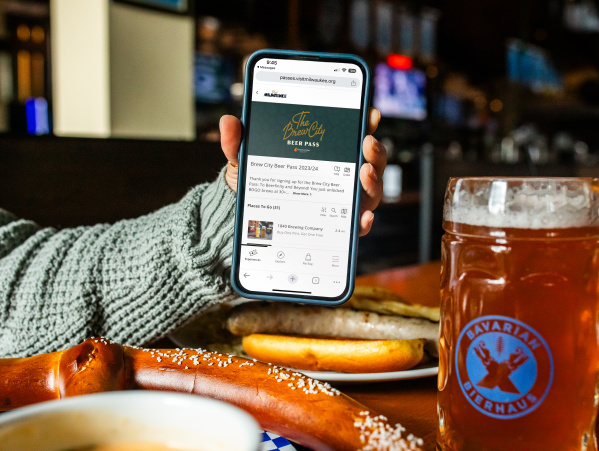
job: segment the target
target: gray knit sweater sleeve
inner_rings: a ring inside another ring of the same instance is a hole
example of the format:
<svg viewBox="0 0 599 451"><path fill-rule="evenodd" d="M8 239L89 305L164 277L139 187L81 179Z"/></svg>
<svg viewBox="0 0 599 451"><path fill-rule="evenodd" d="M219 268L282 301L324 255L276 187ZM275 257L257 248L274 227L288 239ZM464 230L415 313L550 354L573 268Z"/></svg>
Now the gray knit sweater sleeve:
<svg viewBox="0 0 599 451"><path fill-rule="evenodd" d="M235 196L225 183L223 170L215 182L195 187L180 201L146 216L109 225L99 225L60 230L39 227L33 222L19 219L0 208L0 357L18 357L63 349L76 344L91 336L104 336L122 344L141 345L165 335L214 303L228 299L233 294L228 280L231 262Z"/></svg>

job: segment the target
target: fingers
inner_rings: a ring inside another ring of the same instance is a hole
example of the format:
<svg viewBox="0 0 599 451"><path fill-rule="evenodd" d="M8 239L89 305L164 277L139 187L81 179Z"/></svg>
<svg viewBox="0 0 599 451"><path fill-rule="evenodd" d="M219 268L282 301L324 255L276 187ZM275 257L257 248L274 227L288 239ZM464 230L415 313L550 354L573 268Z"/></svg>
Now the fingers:
<svg viewBox="0 0 599 451"><path fill-rule="evenodd" d="M381 117L381 114L379 110L375 108L370 108L369 111L369 115L368 134L373 134L376 130L380 121Z"/></svg>
<svg viewBox="0 0 599 451"><path fill-rule="evenodd" d="M225 156L228 160L227 169L225 176L226 182L231 189L236 192L237 187L238 167L238 156L241 139L241 122L235 117L230 115L226 115L221 117L219 125L221 137L221 147Z"/></svg>
<svg viewBox="0 0 599 451"><path fill-rule="evenodd" d="M359 236L363 236L367 234L370 230L372 226L374 218L374 213L373 215L372 211L367 210L363 212L362 213L359 220L360 224L360 229Z"/></svg>
<svg viewBox="0 0 599 451"><path fill-rule="evenodd" d="M363 236L369 233L373 223L374 215L372 211L377 207L382 197L382 177L386 164L387 159L386 150L373 136L368 136L364 139L363 146L363 150L365 163L360 169L360 179L363 190L360 206L361 211L359 222L360 230L359 235ZM375 132L381 119L381 114L379 110L371 107L369 111L368 131L369 135Z"/></svg>
<svg viewBox="0 0 599 451"><path fill-rule="evenodd" d="M386 166L387 156L385 147L377 140L372 136L368 135L364 140L363 145L363 151L365 162L360 169L360 181L363 189L363 193L360 203L361 214L360 221L360 236L367 234L371 228L374 217L372 211L376 209L382 198L383 190L383 182L382 178Z"/></svg>
<svg viewBox="0 0 599 451"><path fill-rule="evenodd" d="M386 165L387 159L386 150L382 144L372 136L367 136L364 141L363 146L364 159L366 161L360 169L360 179L363 189L363 194L360 207L363 211L368 210L373 211L378 205L382 197L383 187L383 182L382 178Z"/></svg>
<svg viewBox="0 0 599 451"><path fill-rule="evenodd" d="M361 198L360 207L363 212L369 210L371 211L375 210L379 203L382 197L383 188L382 179L374 168L370 163L365 163L360 170L360 179L363 189L363 193Z"/></svg>
<svg viewBox="0 0 599 451"><path fill-rule="evenodd" d="M370 135L365 137L363 144L363 150L364 160L369 163L373 165L379 176L382 177L387 161L387 152L385 148L377 139Z"/></svg>

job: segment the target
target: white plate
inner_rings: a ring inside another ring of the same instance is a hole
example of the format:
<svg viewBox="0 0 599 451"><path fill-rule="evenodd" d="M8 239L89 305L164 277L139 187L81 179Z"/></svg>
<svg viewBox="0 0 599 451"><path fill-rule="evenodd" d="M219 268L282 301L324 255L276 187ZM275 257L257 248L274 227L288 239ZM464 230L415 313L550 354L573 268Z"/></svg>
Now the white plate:
<svg viewBox="0 0 599 451"><path fill-rule="evenodd" d="M406 380L434 376L438 374L438 362L433 362L410 370L393 372L375 373L344 373L324 371L317 371L295 370L312 378L327 382L346 383L361 383L385 381Z"/></svg>

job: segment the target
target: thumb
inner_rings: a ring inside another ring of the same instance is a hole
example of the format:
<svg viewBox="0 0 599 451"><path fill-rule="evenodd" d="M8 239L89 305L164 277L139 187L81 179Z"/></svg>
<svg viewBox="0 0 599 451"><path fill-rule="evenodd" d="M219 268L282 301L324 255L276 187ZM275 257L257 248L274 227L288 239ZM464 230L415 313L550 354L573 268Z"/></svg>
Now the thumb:
<svg viewBox="0 0 599 451"><path fill-rule="evenodd" d="M234 167L238 166L238 156L241 139L241 122L236 117L229 115L223 115L220 120L219 126L221 137L221 147L226 158Z"/></svg>
<svg viewBox="0 0 599 451"><path fill-rule="evenodd" d="M221 147L225 156L228 160L227 169L225 175L226 182L231 189L236 192L238 173L238 157L241 138L241 122L235 117L230 115L226 115L221 118L219 125L221 137Z"/></svg>

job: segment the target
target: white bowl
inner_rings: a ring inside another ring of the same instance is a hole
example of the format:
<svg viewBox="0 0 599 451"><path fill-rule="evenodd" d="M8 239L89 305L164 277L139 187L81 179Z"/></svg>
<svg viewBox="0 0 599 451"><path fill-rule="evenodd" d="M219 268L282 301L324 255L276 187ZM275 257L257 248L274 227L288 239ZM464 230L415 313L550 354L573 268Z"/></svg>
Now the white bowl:
<svg viewBox="0 0 599 451"><path fill-rule="evenodd" d="M55 451L126 442L140 446L134 449L150 449L151 444L163 445L162 449L216 451L257 451L260 440L260 432L257 422L246 412L234 406L218 401L193 395L152 391L122 391L87 395L47 402L25 407L0 415L0 450Z"/></svg>

